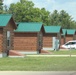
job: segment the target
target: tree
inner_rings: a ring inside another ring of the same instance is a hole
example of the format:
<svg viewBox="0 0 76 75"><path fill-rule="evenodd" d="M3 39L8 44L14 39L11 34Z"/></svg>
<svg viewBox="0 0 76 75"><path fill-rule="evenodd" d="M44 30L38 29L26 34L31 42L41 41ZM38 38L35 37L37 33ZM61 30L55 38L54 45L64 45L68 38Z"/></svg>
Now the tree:
<svg viewBox="0 0 76 75"><path fill-rule="evenodd" d="M72 20L72 19L70 15L63 10L61 11L60 12L60 17L59 15L60 19L60 22L63 28L72 28L70 27Z"/></svg>
<svg viewBox="0 0 76 75"><path fill-rule="evenodd" d="M0 0L0 14L3 13L3 0Z"/></svg>
<svg viewBox="0 0 76 75"><path fill-rule="evenodd" d="M19 0L21 1L15 4L13 2L10 6L9 11L9 13L13 14L13 16L16 22L22 22L20 21L25 22L44 22L46 24L50 23L49 22L49 17L48 19L50 12L45 10L45 8L39 9L40 8L36 8L35 9L34 4L32 1L26 0Z"/></svg>
<svg viewBox="0 0 76 75"><path fill-rule="evenodd" d="M61 10L58 14L58 11L56 9L50 16L50 24L53 25L59 25L63 27L61 28L74 28L76 24L76 22L72 20L74 19L67 13L65 12L67 11Z"/></svg>
<svg viewBox="0 0 76 75"><path fill-rule="evenodd" d="M19 0L21 1L16 4L12 3L10 6L9 11L9 13L13 14L13 16L16 22L22 22L20 21L24 22L25 21L26 22L30 21L31 18L30 17L31 14L30 13L31 9L33 8L34 4L32 1L24 0Z"/></svg>
<svg viewBox="0 0 76 75"><path fill-rule="evenodd" d="M41 16L40 18L41 14L40 16L41 12L39 8L33 8L29 11L30 13L30 17L32 22L41 22Z"/></svg>
<svg viewBox="0 0 76 75"><path fill-rule="evenodd" d="M64 28L75 28L76 24L76 23L68 13L65 12L67 11L62 10L59 12L56 10L54 10L54 12L50 14L51 13L44 8L40 8L42 9L34 7L34 3L32 1L28 0L20 0L20 2L15 3L17 4L12 3L9 8L8 12L11 14L13 14L14 20L17 22L42 22L46 25L59 25L63 27ZM6 10L7 12L7 7Z"/></svg>
<svg viewBox="0 0 76 75"><path fill-rule="evenodd" d="M58 25L59 23L59 14L57 10L53 10L55 11L50 15L50 24L53 25Z"/></svg>
<svg viewBox="0 0 76 75"><path fill-rule="evenodd" d="M8 9L7 5L4 5L4 8L3 13L6 14L8 13Z"/></svg>
<svg viewBox="0 0 76 75"><path fill-rule="evenodd" d="M42 8L41 11L41 18L42 22L46 25L49 25L50 23L49 19L50 13L48 10L47 12L45 8Z"/></svg>

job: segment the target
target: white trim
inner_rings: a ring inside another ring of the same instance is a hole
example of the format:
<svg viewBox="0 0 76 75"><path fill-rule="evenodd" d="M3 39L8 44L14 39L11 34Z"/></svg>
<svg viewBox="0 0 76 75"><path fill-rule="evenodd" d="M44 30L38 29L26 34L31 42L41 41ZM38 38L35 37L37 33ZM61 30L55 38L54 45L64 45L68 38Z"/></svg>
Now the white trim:
<svg viewBox="0 0 76 75"><path fill-rule="evenodd" d="M16 58L24 58L26 56L9 56L7 57Z"/></svg>
<svg viewBox="0 0 76 75"><path fill-rule="evenodd" d="M52 42L53 46L52 44L53 48L54 49L55 49L55 45L56 37L51 38L53 39L53 44Z"/></svg>
<svg viewBox="0 0 76 75"><path fill-rule="evenodd" d="M10 37L10 31L7 31L7 41Z"/></svg>
<svg viewBox="0 0 76 75"><path fill-rule="evenodd" d="M27 55L25 56L32 57L76 57L76 55Z"/></svg>
<svg viewBox="0 0 76 75"><path fill-rule="evenodd" d="M0 58L4 57L3 56L1 52L0 54Z"/></svg>

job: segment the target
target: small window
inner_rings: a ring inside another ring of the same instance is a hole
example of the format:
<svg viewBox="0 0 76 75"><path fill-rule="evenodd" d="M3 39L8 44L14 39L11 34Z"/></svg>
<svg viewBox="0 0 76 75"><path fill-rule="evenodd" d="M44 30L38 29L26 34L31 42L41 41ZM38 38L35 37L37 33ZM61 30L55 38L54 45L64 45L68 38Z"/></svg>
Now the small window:
<svg viewBox="0 0 76 75"><path fill-rule="evenodd" d="M76 44L76 42L72 42L72 44Z"/></svg>
<svg viewBox="0 0 76 75"><path fill-rule="evenodd" d="M73 43L69 42L66 44L64 45L71 45Z"/></svg>
<svg viewBox="0 0 76 75"><path fill-rule="evenodd" d="M76 42L70 42L66 44L64 45L72 45L76 44Z"/></svg>
<svg viewBox="0 0 76 75"><path fill-rule="evenodd" d="M7 31L7 39L11 38L10 37L10 31Z"/></svg>
<svg viewBox="0 0 76 75"><path fill-rule="evenodd" d="M7 31L7 46L10 46L10 31Z"/></svg>

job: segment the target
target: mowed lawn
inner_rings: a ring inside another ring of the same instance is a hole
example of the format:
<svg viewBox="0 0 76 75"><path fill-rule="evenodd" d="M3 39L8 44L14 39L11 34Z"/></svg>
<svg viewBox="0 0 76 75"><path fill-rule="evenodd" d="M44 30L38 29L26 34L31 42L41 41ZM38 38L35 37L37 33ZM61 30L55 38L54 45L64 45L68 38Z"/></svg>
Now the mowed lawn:
<svg viewBox="0 0 76 75"><path fill-rule="evenodd" d="M26 56L25 58L0 58L0 71L76 71L76 57L30 57Z"/></svg>
<svg viewBox="0 0 76 75"><path fill-rule="evenodd" d="M49 52L51 52L51 55L71 55L69 54L73 55L76 55L76 50L64 50L54 51L54 50Z"/></svg>

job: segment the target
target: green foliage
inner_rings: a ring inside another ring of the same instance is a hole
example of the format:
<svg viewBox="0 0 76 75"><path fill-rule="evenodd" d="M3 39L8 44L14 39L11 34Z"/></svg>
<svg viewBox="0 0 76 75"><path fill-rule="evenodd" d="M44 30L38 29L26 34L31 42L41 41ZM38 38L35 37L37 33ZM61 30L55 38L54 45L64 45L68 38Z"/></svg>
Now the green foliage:
<svg viewBox="0 0 76 75"><path fill-rule="evenodd" d="M53 25L58 25L59 21L59 14L57 10L55 10L50 16L50 24Z"/></svg>
<svg viewBox="0 0 76 75"><path fill-rule="evenodd" d="M50 16L50 24L53 25L60 25L64 28L76 28L75 26L76 22L74 21L73 20L71 16L67 13L65 12L67 11L61 10L58 14L58 11L56 9Z"/></svg>
<svg viewBox="0 0 76 75"><path fill-rule="evenodd" d="M45 8L42 8L41 11L41 17L42 21L45 25L49 25L49 20L50 12L48 10L47 12Z"/></svg>
<svg viewBox="0 0 76 75"><path fill-rule="evenodd" d="M45 26L46 25L59 25L63 27L61 28L76 28L76 21L73 20L73 19L66 11L62 10L59 12L56 10L52 11L54 12L50 14L51 13L44 8L40 8L42 9L34 7L34 3L32 1L28 0L20 0L20 2L17 2L15 5L14 3L10 4L10 6L8 10L6 4L4 7L4 12L2 12L3 9L2 4L3 6L2 0L0 0L0 13L8 13L13 14L14 20L17 22L43 22Z"/></svg>
<svg viewBox="0 0 76 75"><path fill-rule="evenodd" d="M15 21L18 22L22 22L20 21L25 22L40 22L41 21L40 14L41 13L39 8L34 8L34 4L30 1L26 0L22 0L16 4L11 4L9 9L9 13L12 13L14 16Z"/></svg>
<svg viewBox="0 0 76 75"><path fill-rule="evenodd" d="M30 14L31 16L30 12L32 9L34 5L31 1L23 0L22 0L16 4L12 3L10 6L9 11L9 13L12 13L16 22L22 22L20 21L25 22L23 21L27 22L30 21Z"/></svg>
<svg viewBox="0 0 76 75"><path fill-rule="evenodd" d="M3 3L3 0L0 0L0 14L3 13L3 5L2 7Z"/></svg>
<svg viewBox="0 0 76 75"><path fill-rule="evenodd" d="M45 8L39 9L40 8L36 8L35 9L34 4L32 1L24 0L19 0L21 1L16 4L11 3L13 4L11 4L9 9L9 13L12 13L16 22L45 22L43 23L48 24L48 17L50 13L50 12L45 10Z"/></svg>

